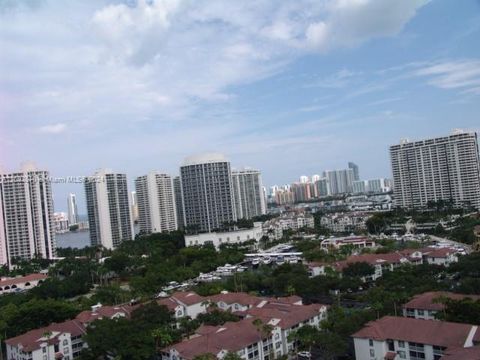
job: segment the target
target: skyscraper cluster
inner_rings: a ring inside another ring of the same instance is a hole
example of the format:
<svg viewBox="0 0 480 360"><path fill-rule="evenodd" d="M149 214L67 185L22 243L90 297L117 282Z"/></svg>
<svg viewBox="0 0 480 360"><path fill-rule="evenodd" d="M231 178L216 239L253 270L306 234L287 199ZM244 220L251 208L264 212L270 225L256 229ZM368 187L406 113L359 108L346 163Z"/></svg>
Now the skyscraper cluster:
<svg viewBox="0 0 480 360"><path fill-rule="evenodd" d="M138 221L140 232L146 234L184 229L191 231L210 232L231 224L240 219L248 219L266 213L266 207L260 171L252 169L231 170L230 163L222 154L206 154L186 158L180 168L180 176L176 177L154 171L135 179L135 197L129 197L126 174L116 174L109 170L98 171L85 186L91 241L92 245L101 245L107 248L114 248L125 240L131 240L134 235L131 209L134 198L138 209Z"/></svg>

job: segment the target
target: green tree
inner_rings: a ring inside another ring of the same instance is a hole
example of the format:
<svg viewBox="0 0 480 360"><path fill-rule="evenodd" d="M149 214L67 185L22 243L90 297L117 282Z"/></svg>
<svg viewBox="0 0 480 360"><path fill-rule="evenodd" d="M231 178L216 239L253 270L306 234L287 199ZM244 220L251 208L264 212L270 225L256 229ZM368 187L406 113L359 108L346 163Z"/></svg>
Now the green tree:
<svg viewBox="0 0 480 360"><path fill-rule="evenodd" d="M365 262L354 262L356 263L347 264L349 265L345 268L344 268L342 272L344 276L355 277L365 277L375 274L375 267Z"/></svg>

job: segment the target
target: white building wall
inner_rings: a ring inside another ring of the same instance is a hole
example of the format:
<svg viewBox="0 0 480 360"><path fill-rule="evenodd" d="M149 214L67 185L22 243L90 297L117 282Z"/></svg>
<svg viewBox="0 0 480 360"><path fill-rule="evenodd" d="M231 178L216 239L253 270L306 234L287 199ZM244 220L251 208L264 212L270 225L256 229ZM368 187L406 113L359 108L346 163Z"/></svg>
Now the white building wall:
<svg viewBox="0 0 480 360"><path fill-rule="evenodd" d="M244 229L235 231L227 232L219 232L205 233L185 236L185 246L197 246L204 245L208 243L212 243L218 250L221 244L227 244L240 243L248 241L253 239L254 240L259 241L263 234L261 223L255 223L253 229Z"/></svg>

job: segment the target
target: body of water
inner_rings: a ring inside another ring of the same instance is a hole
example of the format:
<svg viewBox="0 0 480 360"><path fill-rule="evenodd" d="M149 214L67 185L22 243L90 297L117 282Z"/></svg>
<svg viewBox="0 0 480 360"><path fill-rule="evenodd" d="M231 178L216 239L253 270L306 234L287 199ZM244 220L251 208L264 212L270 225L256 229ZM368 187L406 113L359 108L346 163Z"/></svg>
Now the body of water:
<svg viewBox="0 0 480 360"><path fill-rule="evenodd" d="M66 248L70 247L75 248L83 248L90 245L90 234L88 230L86 231L69 232L61 234L56 234L56 242L58 248Z"/></svg>
<svg viewBox="0 0 480 360"><path fill-rule="evenodd" d="M66 248L70 247L75 248L82 248L90 246L90 234L88 230L86 231L69 232L61 234L56 234L56 242L58 248ZM134 233L138 235L139 228L136 224L134 227Z"/></svg>

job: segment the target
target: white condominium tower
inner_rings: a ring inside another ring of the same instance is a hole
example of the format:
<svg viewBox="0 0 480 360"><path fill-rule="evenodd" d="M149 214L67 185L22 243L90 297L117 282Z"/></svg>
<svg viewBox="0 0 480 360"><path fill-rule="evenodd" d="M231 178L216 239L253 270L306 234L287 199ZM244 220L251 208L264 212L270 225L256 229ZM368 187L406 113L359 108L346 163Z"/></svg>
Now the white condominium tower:
<svg viewBox="0 0 480 360"><path fill-rule="evenodd" d="M129 194L127 186L127 178L125 174L117 174L108 169L104 169L96 172L90 180L85 182L85 188L90 234L91 245L94 246L100 245L108 249L112 249L118 246L123 241L132 240L134 235L133 222L130 213Z"/></svg>
<svg viewBox="0 0 480 360"><path fill-rule="evenodd" d="M33 164L25 164L20 172L0 174L0 265L6 265L11 266L18 259L28 260L37 256L50 259L55 257L56 244L53 223L53 204L50 180L48 171L37 170Z"/></svg>
<svg viewBox="0 0 480 360"><path fill-rule="evenodd" d="M235 206L237 219L250 219L253 217L265 214L266 210L265 198L263 192L262 180L260 171L246 168L245 169L232 171L232 178Z"/></svg>
<svg viewBox="0 0 480 360"><path fill-rule="evenodd" d="M207 231L209 232L223 227L225 223L230 223L237 220L234 205L230 164L222 154L205 154L204 155L194 156L186 158L183 164L180 168L180 174L184 207L185 225L187 230Z"/></svg>
<svg viewBox="0 0 480 360"><path fill-rule="evenodd" d="M174 188L175 200L177 217L177 221L178 229L184 229L184 216L183 199L181 185L181 181L179 176L176 176L173 180Z"/></svg>
<svg viewBox="0 0 480 360"><path fill-rule="evenodd" d="M334 195L337 194L349 193L353 191L354 170L350 168L349 169L335 170L328 170L324 172L324 176L327 180L330 190L330 194Z"/></svg>
<svg viewBox="0 0 480 360"><path fill-rule="evenodd" d="M136 193L138 204L139 220L140 232L148 234L169 231L173 231L177 229L177 217L173 183L172 178L168 175L155 172L152 172L147 175L136 178L135 183Z"/></svg>
<svg viewBox="0 0 480 360"><path fill-rule="evenodd" d="M396 207L411 208L425 207L429 201L437 201L442 200L451 201L457 206L472 206L480 210L480 162L479 158L477 134L473 132L464 132L456 131L453 135L412 142L405 140L398 145L390 146L390 152L394 186L395 203Z"/></svg>
<svg viewBox="0 0 480 360"><path fill-rule="evenodd" d="M78 216L78 212L76 199L76 195L72 193L71 192L68 196L67 200L68 218L69 225L73 225L78 223L79 221Z"/></svg>

